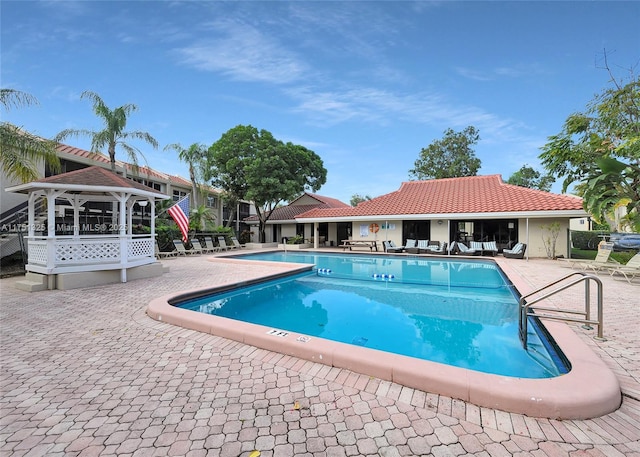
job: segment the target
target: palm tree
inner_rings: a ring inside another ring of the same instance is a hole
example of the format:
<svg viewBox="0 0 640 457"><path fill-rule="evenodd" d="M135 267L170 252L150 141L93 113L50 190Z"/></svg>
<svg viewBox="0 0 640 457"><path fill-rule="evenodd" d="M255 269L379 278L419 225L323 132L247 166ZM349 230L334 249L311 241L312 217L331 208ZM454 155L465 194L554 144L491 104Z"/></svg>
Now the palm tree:
<svg viewBox="0 0 640 457"><path fill-rule="evenodd" d="M191 227L197 230L201 231L205 231L207 222L211 222L215 221L215 217L211 213L210 209L204 205L200 205L192 209L190 213L190 222Z"/></svg>
<svg viewBox="0 0 640 457"><path fill-rule="evenodd" d="M184 149L180 144L175 143L166 146L163 150L173 150L177 152L180 160L188 164L189 168L189 174L192 185L192 194L193 198L192 202L192 206L197 207L198 203L199 186L201 181L201 174L200 172L207 150L204 145L197 143L192 144L188 149Z"/></svg>
<svg viewBox="0 0 640 457"><path fill-rule="evenodd" d="M130 162L137 168L137 155L140 154L144 160L144 155L136 148L128 144L124 140L137 139L145 141L155 149L158 147L158 142L149 133L138 131L128 132L124 131L130 114L138 109L135 104L128 104L112 109L108 108L99 95L90 91L86 91L81 94L81 98L87 98L92 101L94 113L104 122L104 129L100 131L94 131L83 129L65 129L55 137L55 141L62 142L66 137L84 135L92 137L92 151L97 152L106 147L108 152L111 164L111 171L116 172L115 164L116 146L120 146L128 155Z"/></svg>
<svg viewBox="0 0 640 457"><path fill-rule="evenodd" d="M38 164L44 162L51 170L56 171L60 170L61 165L55 150L55 143L51 141L36 136L10 123L2 122L0 126L0 167L4 175L9 179L25 182L32 181L39 178ZM37 99L29 94L12 89L0 89L0 104L7 110L20 107L38 104Z"/></svg>

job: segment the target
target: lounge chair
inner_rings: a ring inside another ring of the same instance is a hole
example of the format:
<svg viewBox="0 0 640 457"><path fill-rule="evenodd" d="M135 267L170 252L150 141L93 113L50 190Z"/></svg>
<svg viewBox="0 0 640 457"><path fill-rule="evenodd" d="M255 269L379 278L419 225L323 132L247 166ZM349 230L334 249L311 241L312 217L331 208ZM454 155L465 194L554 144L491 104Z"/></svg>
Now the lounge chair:
<svg viewBox="0 0 640 457"><path fill-rule="evenodd" d="M495 241L490 241L486 242L482 242L482 249L483 255L487 253L488 253L493 256L494 256L498 253L498 249Z"/></svg>
<svg viewBox="0 0 640 457"><path fill-rule="evenodd" d="M220 248L214 245L214 242L212 238L208 236L207 236L203 238L205 243L206 249L210 252L216 252L220 250Z"/></svg>
<svg viewBox="0 0 640 457"><path fill-rule="evenodd" d="M226 244L225 238L224 236L220 236L219 238L218 236L219 249L225 251L229 250L232 248Z"/></svg>
<svg viewBox="0 0 640 457"><path fill-rule="evenodd" d="M512 249L503 249L503 257L508 258L523 259L526 251L526 244L518 242L514 245Z"/></svg>
<svg viewBox="0 0 640 457"><path fill-rule="evenodd" d="M156 240L155 245L155 256L159 258L170 258L178 256L178 252L174 250L175 251L161 251L157 242Z"/></svg>
<svg viewBox="0 0 640 457"><path fill-rule="evenodd" d="M202 253L208 253L213 252L207 247L203 247L199 240L197 239L193 239L192 241L191 239L191 244L194 250L198 251L198 250Z"/></svg>
<svg viewBox="0 0 640 457"><path fill-rule="evenodd" d="M438 245L430 245L425 252L432 254L443 254L447 252L447 248L448 244L447 242L442 242L444 243L438 243Z"/></svg>
<svg viewBox="0 0 640 457"><path fill-rule="evenodd" d="M202 252L201 250L193 249L186 249L182 241L178 239L179 240L173 240L173 243L176 248L177 252L179 256L183 256L197 254L201 254Z"/></svg>
<svg viewBox="0 0 640 457"><path fill-rule="evenodd" d="M628 264L621 265L614 267L607 267L608 272L609 271L611 276L616 274L623 275L627 281L627 282L631 283L631 280L635 278L636 276L640 277L640 252L639 252L626 263Z"/></svg>
<svg viewBox="0 0 640 457"><path fill-rule="evenodd" d="M458 243L454 241L450 243L447 249L447 253L448 255L452 255L456 253L458 249L456 245Z"/></svg>
<svg viewBox="0 0 640 457"><path fill-rule="evenodd" d="M416 247L406 248L406 252L414 254L419 254L427 251L428 247L429 240L419 240L418 239Z"/></svg>
<svg viewBox="0 0 640 457"><path fill-rule="evenodd" d="M403 246L398 246L392 241L383 241L383 246L385 250L385 252L394 253L399 253L403 252L404 248Z"/></svg>
<svg viewBox="0 0 640 457"><path fill-rule="evenodd" d="M481 251L478 251L475 249L467 247L464 243L460 242L456 242L456 247L459 252L464 255L479 255Z"/></svg>
<svg viewBox="0 0 640 457"><path fill-rule="evenodd" d="M234 236L232 236L231 239L233 246L231 246L231 249L240 249L245 247L239 243L238 239Z"/></svg>
<svg viewBox="0 0 640 457"><path fill-rule="evenodd" d="M417 243L415 239L408 239L407 238L406 243L403 247L403 248L405 251L411 248L415 248L417 246L416 242Z"/></svg>
<svg viewBox="0 0 640 457"><path fill-rule="evenodd" d="M470 241L470 248L479 254L482 254L483 252L483 246L482 242L474 241Z"/></svg>
<svg viewBox="0 0 640 457"><path fill-rule="evenodd" d="M610 261L610 256L613 250L613 243L606 242L599 245L597 254L595 259L583 259L563 258L557 259L568 264L572 268L580 267L581 269L586 270L592 264L599 266L605 264L602 266L615 266L620 264L614 261Z"/></svg>

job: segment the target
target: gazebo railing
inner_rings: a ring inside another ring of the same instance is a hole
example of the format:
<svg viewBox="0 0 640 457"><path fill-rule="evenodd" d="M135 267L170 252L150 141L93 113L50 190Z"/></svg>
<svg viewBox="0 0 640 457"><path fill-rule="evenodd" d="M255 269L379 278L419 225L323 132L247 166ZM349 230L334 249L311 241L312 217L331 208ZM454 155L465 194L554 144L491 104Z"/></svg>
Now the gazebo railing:
<svg viewBox="0 0 640 457"><path fill-rule="evenodd" d="M108 269L127 268L155 261L154 238L150 235L102 235L58 236L54 238L36 236L28 238L28 262L27 269L35 272L54 273L69 271L79 271L78 267L89 266L100 266L100 269Z"/></svg>

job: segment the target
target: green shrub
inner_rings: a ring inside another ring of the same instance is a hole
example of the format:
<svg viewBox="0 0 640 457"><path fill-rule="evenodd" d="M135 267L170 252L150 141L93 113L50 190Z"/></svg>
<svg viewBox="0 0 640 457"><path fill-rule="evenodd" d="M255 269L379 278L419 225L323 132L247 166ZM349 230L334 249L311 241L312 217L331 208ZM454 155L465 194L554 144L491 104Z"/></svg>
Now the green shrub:
<svg viewBox="0 0 640 457"><path fill-rule="evenodd" d="M593 250L597 250L598 243L602 240L601 235L604 233L601 231L571 231L571 238L574 248L584 250L592 249Z"/></svg>
<svg viewBox="0 0 640 457"><path fill-rule="evenodd" d="M301 244L305 241L304 240L303 236L297 235L296 236L290 237L288 238L287 243L288 244Z"/></svg>
<svg viewBox="0 0 640 457"><path fill-rule="evenodd" d="M173 226L162 224L158 224L156 227L157 240L159 247L161 251L170 251L174 249L173 240L176 239L181 239L182 235L180 231L177 226Z"/></svg>
<svg viewBox="0 0 640 457"><path fill-rule="evenodd" d="M252 232L248 230L243 230L240 234L238 238L239 242L242 244L250 243L253 232Z"/></svg>

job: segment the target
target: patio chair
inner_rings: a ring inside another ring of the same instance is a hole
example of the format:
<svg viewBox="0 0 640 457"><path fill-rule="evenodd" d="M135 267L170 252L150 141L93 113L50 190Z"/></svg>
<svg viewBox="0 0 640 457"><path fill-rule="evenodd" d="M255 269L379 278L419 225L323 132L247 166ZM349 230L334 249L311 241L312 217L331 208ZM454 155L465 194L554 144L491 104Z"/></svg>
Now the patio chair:
<svg viewBox="0 0 640 457"><path fill-rule="evenodd" d="M203 247L199 240L200 239L192 239L191 242L192 248L197 251L199 250L201 254L202 253L208 253L213 252L208 249L210 248Z"/></svg>
<svg viewBox="0 0 640 457"><path fill-rule="evenodd" d="M231 239L233 246L231 246L231 249L240 249L245 247L239 243L238 239L234 236L232 236Z"/></svg>
<svg viewBox="0 0 640 457"><path fill-rule="evenodd" d="M157 240L155 243L155 256L159 258L170 258L178 256L178 252L174 250L175 251L161 251L159 247Z"/></svg>
<svg viewBox="0 0 640 457"><path fill-rule="evenodd" d="M417 254L427 251L429 240L419 240L418 239L416 247L406 248L407 253Z"/></svg>
<svg viewBox="0 0 640 457"><path fill-rule="evenodd" d="M220 236L219 238L218 236L219 249L225 251L229 250L232 248L226 244L225 238L224 236Z"/></svg>
<svg viewBox="0 0 640 457"><path fill-rule="evenodd" d="M456 242L456 247L459 252L464 255L479 255L481 252L474 249L466 246L464 243L460 242Z"/></svg>
<svg viewBox="0 0 640 457"><path fill-rule="evenodd" d="M407 238L406 243L403 247L404 250L406 250L410 248L414 248L418 245L415 243L417 243L415 239L408 239Z"/></svg>
<svg viewBox="0 0 640 457"><path fill-rule="evenodd" d="M635 278L636 276L640 277L640 252L639 252L626 263L628 264L621 265L614 267L607 267L607 269L610 273L611 277L616 274L623 275L627 282L631 283L631 280Z"/></svg>
<svg viewBox="0 0 640 457"><path fill-rule="evenodd" d="M448 243L446 242L441 242L443 243L438 243L438 245L429 245L425 252L432 254L443 254L447 252L447 247Z"/></svg>
<svg viewBox="0 0 640 457"><path fill-rule="evenodd" d="M482 242L482 250L483 254L490 253L490 255L494 256L498 253L498 249L495 241L490 241L486 242Z"/></svg>
<svg viewBox="0 0 640 457"><path fill-rule="evenodd" d="M557 259L568 264L572 268L580 267L581 269L586 270L591 263L597 266L604 264L604 266L615 266L619 264L618 262L610 261L610 256L613 250L613 243L606 242L599 245L597 254L594 260L590 259L583 259L563 258Z"/></svg>
<svg viewBox="0 0 640 457"><path fill-rule="evenodd" d="M216 252L220 250L220 248L216 246L215 245L213 239L209 236L205 236L204 239L205 244L206 248L209 252Z"/></svg>
<svg viewBox="0 0 640 457"><path fill-rule="evenodd" d="M393 253L399 253L403 252L404 248L405 247L394 245L396 244L392 241L383 241L383 246L386 252Z"/></svg>
<svg viewBox="0 0 640 457"><path fill-rule="evenodd" d="M526 251L526 244L518 242L514 245L512 249L503 249L503 257L508 258L523 259Z"/></svg>
<svg viewBox="0 0 640 457"><path fill-rule="evenodd" d="M198 254L202 253L202 251L200 251L193 249L186 249L182 241L182 240L177 239L179 240L173 240L173 243L176 248L178 255L178 256Z"/></svg>
<svg viewBox="0 0 640 457"><path fill-rule="evenodd" d="M456 245L457 243L458 242L454 241L450 243L447 249L447 254L450 255L457 253L458 249Z"/></svg>
<svg viewBox="0 0 640 457"><path fill-rule="evenodd" d="M482 254L483 252L483 246L482 242L476 241L470 241L470 248L479 254Z"/></svg>

